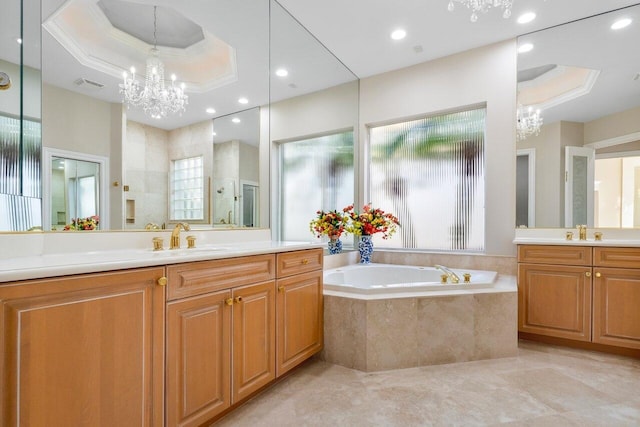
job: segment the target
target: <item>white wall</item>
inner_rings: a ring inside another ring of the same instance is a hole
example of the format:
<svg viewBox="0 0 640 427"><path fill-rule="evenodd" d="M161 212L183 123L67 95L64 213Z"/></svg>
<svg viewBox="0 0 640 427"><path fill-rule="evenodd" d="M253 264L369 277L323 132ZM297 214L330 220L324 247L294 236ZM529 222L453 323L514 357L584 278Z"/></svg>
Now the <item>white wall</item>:
<svg viewBox="0 0 640 427"><path fill-rule="evenodd" d="M360 84L360 142L363 149L367 125L454 109L470 105L486 103L487 113L487 123L485 147L485 190L486 194L485 233L486 238L485 253L493 255L515 255L515 247L513 243L515 222L515 174L516 154L515 131L516 91L516 39L499 43L395 71L363 79ZM365 190L361 185L360 194Z"/></svg>
<svg viewBox="0 0 640 427"><path fill-rule="evenodd" d="M41 116L41 78L40 71L26 66L23 69L24 80L23 89L23 114L25 118L39 120ZM20 87L21 81L19 65L2 60L0 60L0 70L8 74L11 79L11 88L0 92L0 112L5 113L10 116L19 117L20 113Z"/></svg>
<svg viewBox="0 0 640 427"><path fill-rule="evenodd" d="M43 110L42 129L43 146L106 157L110 157L111 151L111 110L112 104L50 85L43 84L42 106Z"/></svg>

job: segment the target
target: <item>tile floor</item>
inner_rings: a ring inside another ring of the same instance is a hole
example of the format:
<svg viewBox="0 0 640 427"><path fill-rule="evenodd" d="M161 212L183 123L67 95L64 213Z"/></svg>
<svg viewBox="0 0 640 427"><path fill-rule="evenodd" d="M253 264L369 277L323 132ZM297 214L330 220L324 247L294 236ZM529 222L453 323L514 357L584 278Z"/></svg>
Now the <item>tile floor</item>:
<svg viewBox="0 0 640 427"><path fill-rule="evenodd" d="M517 357L369 373L354 370L312 359L287 378L259 395L218 422L215 426L426 426L479 426L494 425L525 426L640 426L640 360L520 341Z"/></svg>

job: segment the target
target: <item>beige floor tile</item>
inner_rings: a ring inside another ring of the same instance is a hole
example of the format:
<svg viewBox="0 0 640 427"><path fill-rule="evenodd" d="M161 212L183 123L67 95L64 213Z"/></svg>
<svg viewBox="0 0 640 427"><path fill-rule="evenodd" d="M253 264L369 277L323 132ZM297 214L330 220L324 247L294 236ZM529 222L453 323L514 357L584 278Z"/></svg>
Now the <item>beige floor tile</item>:
<svg viewBox="0 0 640 427"><path fill-rule="evenodd" d="M640 426L640 360L520 341L517 357L367 373L334 365L315 359L309 361L284 380L262 393L218 422L216 426L278 427L283 426L408 426L489 426L498 425L547 427Z"/></svg>

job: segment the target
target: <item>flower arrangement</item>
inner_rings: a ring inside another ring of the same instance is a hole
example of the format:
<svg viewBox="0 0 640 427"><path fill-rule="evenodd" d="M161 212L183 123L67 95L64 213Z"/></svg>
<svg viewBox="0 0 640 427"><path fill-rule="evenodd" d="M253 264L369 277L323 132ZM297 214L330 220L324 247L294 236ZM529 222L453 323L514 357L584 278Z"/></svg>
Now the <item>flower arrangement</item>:
<svg viewBox="0 0 640 427"><path fill-rule="evenodd" d="M64 230L94 230L98 228L99 222L99 217L95 215L90 217L84 218L73 218L70 224L65 225Z"/></svg>
<svg viewBox="0 0 640 427"><path fill-rule="evenodd" d="M390 213L386 213L382 210L378 208L373 208L369 205L365 205L360 213L354 210L354 205L349 205L342 210L349 219L347 226L345 227L346 231L356 235L372 235L378 233L382 233L383 239L388 239L396 232L397 228L400 224L397 217Z"/></svg>
<svg viewBox="0 0 640 427"><path fill-rule="evenodd" d="M310 222L309 227L311 232L315 234L318 238L323 235L327 235L330 237L338 238L345 231L346 223L348 219L346 216L336 210L326 212L319 210L317 213L317 217Z"/></svg>

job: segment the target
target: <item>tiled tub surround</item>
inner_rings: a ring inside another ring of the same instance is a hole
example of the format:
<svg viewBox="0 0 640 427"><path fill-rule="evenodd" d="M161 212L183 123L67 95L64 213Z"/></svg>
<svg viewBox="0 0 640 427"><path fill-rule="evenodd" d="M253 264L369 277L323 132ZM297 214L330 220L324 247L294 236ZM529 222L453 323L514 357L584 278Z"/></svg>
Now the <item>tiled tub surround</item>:
<svg viewBox="0 0 640 427"><path fill-rule="evenodd" d="M493 267L500 272L493 287L489 289L465 290L450 294L436 293L421 293L397 295L380 294L359 296L324 290L325 322L324 328L325 344L321 357L324 361L367 372L513 356L517 353L517 289L515 276L503 273L510 271L512 262L515 268L515 258L503 257L483 257L473 255L473 266ZM467 267L468 256L410 253L412 254L376 251L374 255L374 262L387 262L404 258L416 261L416 265L426 265L436 259L441 263L445 258L447 267Z"/></svg>

